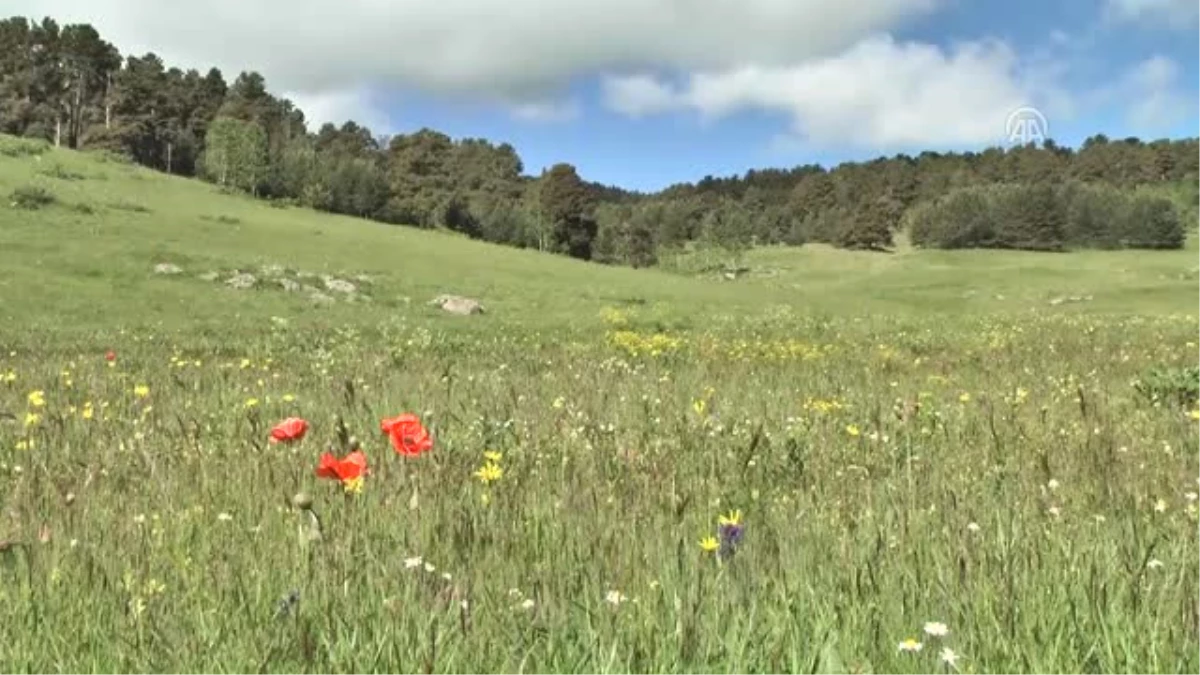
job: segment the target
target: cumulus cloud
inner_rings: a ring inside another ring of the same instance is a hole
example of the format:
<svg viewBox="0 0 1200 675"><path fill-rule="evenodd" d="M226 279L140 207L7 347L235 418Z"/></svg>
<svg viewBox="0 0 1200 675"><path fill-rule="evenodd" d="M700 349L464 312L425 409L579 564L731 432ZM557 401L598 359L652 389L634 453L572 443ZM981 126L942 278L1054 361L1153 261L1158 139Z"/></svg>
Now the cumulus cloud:
<svg viewBox="0 0 1200 675"><path fill-rule="evenodd" d="M841 50L871 32L892 29L907 20L931 12L942 0L606 0L509 0L500 3L471 0L315 0L299 3L276 0L200 0L184 3L161 0L7 0L7 14L52 15L64 21L89 21L125 52L153 50L172 63L195 66L215 64L225 70L259 69L275 89L327 92L364 85L412 87L449 94L467 94L523 103L542 101L577 75L660 67L682 70L725 68L749 62L778 66Z"/></svg>
<svg viewBox="0 0 1200 675"><path fill-rule="evenodd" d="M508 104L507 107L512 117L521 121L554 123L575 120L580 114L580 108L578 102L574 100L552 101L536 101L521 103Z"/></svg>
<svg viewBox="0 0 1200 675"><path fill-rule="evenodd" d="M712 119L751 109L785 112L792 121L792 132L811 145L836 145L884 150L922 145L1003 142L1005 121L1011 111L1050 96L1054 91L1019 61L1013 50L1000 41L967 42L945 50L933 45L911 42L901 43L886 35L866 38L841 54L788 66L750 65L693 74L678 86L643 74L607 82L608 106L622 113L690 109Z"/></svg>
<svg viewBox="0 0 1200 675"><path fill-rule="evenodd" d="M1125 70L1113 84L1099 89L1093 93L1094 105L1123 107L1127 123L1135 133L1149 135L1166 132L1174 125L1186 119L1195 108L1195 98L1184 93L1180 80L1181 68L1176 62L1162 55L1155 55Z"/></svg>
<svg viewBox="0 0 1200 675"><path fill-rule="evenodd" d="M1149 24L1164 27L1172 27L1183 30L1195 30L1197 18L1200 14L1200 4L1195 0L1106 0L1105 9L1105 17L1116 22L1132 22Z"/></svg>
<svg viewBox="0 0 1200 675"><path fill-rule="evenodd" d="M348 120L352 120L376 133L388 133L394 130L391 118L367 88L337 89L317 92L291 91L283 92L282 96L289 99L304 112L309 129L315 130L325 123L331 123L339 127Z"/></svg>

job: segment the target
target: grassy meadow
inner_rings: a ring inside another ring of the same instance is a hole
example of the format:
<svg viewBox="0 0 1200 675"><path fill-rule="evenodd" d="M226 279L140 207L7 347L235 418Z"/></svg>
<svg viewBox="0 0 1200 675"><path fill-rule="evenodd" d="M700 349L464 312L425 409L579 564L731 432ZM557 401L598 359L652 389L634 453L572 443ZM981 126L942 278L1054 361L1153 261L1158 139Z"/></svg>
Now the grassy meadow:
<svg viewBox="0 0 1200 675"><path fill-rule="evenodd" d="M0 662L7 671L406 672L1198 672L1198 519L1200 468L1193 369L1197 364L1197 246L1166 253L852 252L815 247L751 250L740 280L607 267L426 232L270 205L105 158L42 148L0 136L0 643ZM264 282L266 266L361 281L359 300L320 300ZM314 474L322 452L349 452L354 435L371 470L355 491ZM434 439L433 450L412 458L393 451L380 420L415 412ZM487 313L454 317L426 304L440 292L479 297ZM308 434L296 442L268 443L271 427L293 415L309 421ZM258 274L258 287L239 291L199 275ZM744 530L735 547L710 550L731 515ZM155 275L159 263L180 265L181 274Z"/></svg>

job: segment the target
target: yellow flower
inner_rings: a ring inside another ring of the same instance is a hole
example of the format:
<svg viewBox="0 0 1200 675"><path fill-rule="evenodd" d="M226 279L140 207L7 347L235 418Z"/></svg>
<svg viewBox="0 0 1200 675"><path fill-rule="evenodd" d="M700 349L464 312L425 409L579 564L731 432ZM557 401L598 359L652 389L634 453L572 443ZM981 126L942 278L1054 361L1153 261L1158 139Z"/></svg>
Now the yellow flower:
<svg viewBox="0 0 1200 675"><path fill-rule="evenodd" d="M250 367L251 363L250 359L246 358L243 358L241 362L240 366L242 369L246 369Z"/></svg>
<svg viewBox="0 0 1200 675"><path fill-rule="evenodd" d="M145 398L149 396L150 390L148 385L143 384L139 384L134 387L133 393L136 397L141 398Z"/></svg>
<svg viewBox="0 0 1200 675"><path fill-rule="evenodd" d="M253 408L259 405L259 399L255 398L250 398L245 401L244 406L247 409Z"/></svg>
<svg viewBox="0 0 1200 675"><path fill-rule="evenodd" d="M81 413L82 418L86 420L91 420L94 416L94 411L91 401L86 401Z"/></svg>
<svg viewBox="0 0 1200 675"><path fill-rule="evenodd" d="M706 400L700 399L696 399L693 403L693 408L698 416L704 416L707 404Z"/></svg>
<svg viewBox="0 0 1200 675"><path fill-rule="evenodd" d="M964 392L959 396L959 401L964 404L969 402L971 399L970 393Z"/></svg>
<svg viewBox="0 0 1200 675"><path fill-rule="evenodd" d="M855 437L859 436L861 432L857 425L851 424L846 427L846 431L850 436Z"/></svg>
<svg viewBox="0 0 1200 675"><path fill-rule="evenodd" d="M473 475L486 485L491 482L498 480L503 477L503 469L497 464L493 462L488 462L477 470Z"/></svg>
<svg viewBox="0 0 1200 675"><path fill-rule="evenodd" d="M364 481L362 475L343 482L343 488L346 493L353 494L361 494L364 487Z"/></svg>
<svg viewBox="0 0 1200 675"><path fill-rule="evenodd" d="M24 425L27 427L33 426L39 423L41 419L41 415L37 413L33 412L27 412L24 421Z"/></svg>
<svg viewBox="0 0 1200 675"><path fill-rule="evenodd" d="M36 408L43 407L45 403L44 391L40 390L36 390L29 393L27 398L29 406Z"/></svg>
<svg viewBox="0 0 1200 675"><path fill-rule="evenodd" d="M727 515L722 515L718 517L718 525L738 525L741 523L742 515L740 509L731 512Z"/></svg>
<svg viewBox="0 0 1200 675"><path fill-rule="evenodd" d="M282 396L283 403L284 402L289 403L294 401L296 397L292 394L286 394Z"/></svg>
<svg viewBox="0 0 1200 675"><path fill-rule="evenodd" d="M10 370L3 375L2 381L6 383L10 383L14 382L17 378L16 372Z"/></svg>
<svg viewBox="0 0 1200 675"><path fill-rule="evenodd" d="M919 652L923 647L922 643L912 638L907 638L898 645L899 651L908 652Z"/></svg>
<svg viewBox="0 0 1200 675"><path fill-rule="evenodd" d="M718 550L720 545L717 539L710 535L701 539L699 543L702 550L706 553L711 553Z"/></svg>
<svg viewBox="0 0 1200 675"><path fill-rule="evenodd" d="M1193 420L1200 420L1200 409L1196 409L1189 412L1189 417Z"/></svg>
<svg viewBox="0 0 1200 675"><path fill-rule="evenodd" d="M484 457L491 462L496 463L500 462L504 454L496 451L484 451Z"/></svg>

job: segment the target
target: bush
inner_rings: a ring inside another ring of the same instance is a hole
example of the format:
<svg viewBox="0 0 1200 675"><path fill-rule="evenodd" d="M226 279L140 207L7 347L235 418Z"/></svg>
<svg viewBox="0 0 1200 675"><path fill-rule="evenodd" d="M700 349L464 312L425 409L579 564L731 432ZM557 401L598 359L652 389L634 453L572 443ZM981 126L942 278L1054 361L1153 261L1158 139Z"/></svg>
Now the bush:
<svg viewBox="0 0 1200 675"><path fill-rule="evenodd" d="M1175 205L1169 198L1149 194L1139 193L1131 197L1116 222L1117 238L1123 248L1150 249L1182 249L1186 235L1185 226Z"/></svg>
<svg viewBox="0 0 1200 675"><path fill-rule="evenodd" d="M51 147L49 142L43 139L21 138L2 137L0 140L0 155L15 158L40 155L50 150Z"/></svg>
<svg viewBox="0 0 1200 675"><path fill-rule="evenodd" d="M1125 248L1162 249L1182 247L1187 231L1180 211L1170 198L1151 192L1127 192L1108 187L1073 182L1056 186L1048 184L1000 184L959 188L933 200L919 203L908 211L905 218L913 244L918 247L951 249L968 248L998 248L1055 251L1067 248Z"/></svg>
<svg viewBox="0 0 1200 675"><path fill-rule="evenodd" d="M53 193L39 186L23 186L15 189L10 196L10 201L14 207L30 210L36 210L54 204L57 200Z"/></svg>
<svg viewBox="0 0 1200 675"><path fill-rule="evenodd" d="M56 163L54 165L39 172L44 175L61 180L66 180L70 181L87 179L85 175L81 173L67 169L60 164Z"/></svg>

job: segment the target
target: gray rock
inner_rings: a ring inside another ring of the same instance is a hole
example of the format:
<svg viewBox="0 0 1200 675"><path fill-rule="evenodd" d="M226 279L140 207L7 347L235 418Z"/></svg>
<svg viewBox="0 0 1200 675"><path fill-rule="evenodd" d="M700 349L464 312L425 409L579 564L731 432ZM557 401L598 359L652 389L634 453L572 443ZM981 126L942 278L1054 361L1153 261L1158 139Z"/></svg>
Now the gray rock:
<svg viewBox="0 0 1200 675"><path fill-rule="evenodd" d="M323 278L325 289L337 293L350 294L356 292L357 288L352 282L330 277Z"/></svg>
<svg viewBox="0 0 1200 675"><path fill-rule="evenodd" d="M160 263L155 265L154 270L154 274L167 275L174 275L182 273L183 269L177 265L169 263Z"/></svg>
<svg viewBox="0 0 1200 675"><path fill-rule="evenodd" d="M480 314L484 313L484 307L477 300L455 295L440 295L428 304L439 308L450 313L460 315L467 315Z"/></svg>
<svg viewBox="0 0 1200 675"><path fill-rule="evenodd" d="M254 275L247 273L239 272L225 282L229 286L235 289L242 290L253 288L257 283L257 279Z"/></svg>

